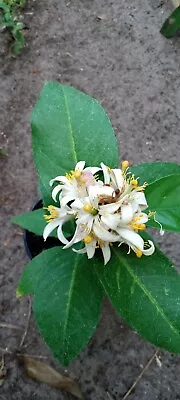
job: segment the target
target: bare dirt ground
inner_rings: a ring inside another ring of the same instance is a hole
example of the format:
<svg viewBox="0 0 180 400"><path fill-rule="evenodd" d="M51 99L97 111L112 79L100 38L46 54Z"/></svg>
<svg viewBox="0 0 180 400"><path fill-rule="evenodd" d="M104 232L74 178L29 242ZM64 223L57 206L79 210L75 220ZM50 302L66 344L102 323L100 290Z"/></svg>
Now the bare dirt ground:
<svg viewBox="0 0 180 400"><path fill-rule="evenodd" d="M0 33L1 78L0 83L0 120L1 145L8 149L8 157L0 157L1 182L1 241L0 296L1 322L24 325L27 319L28 303L26 298L18 300L15 295L15 289L23 267L27 261L19 228L11 226L10 217L21 212L28 210L38 198L35 172L32 161L30 127L30 115L32 107L44 82L52 79L69 84L99 99L109 114L118 137L122 159L128 159L134 164L142 161L163 160L179 162L180 144L179 130L180 96L179 68L180 62L180 39L167 40L160 35L159 29L171 10L170 1L114 0L49 0L35 1L29 0L25 12L26 36L26 46L21 56L13 60L8 53L8 43L9 37L7 33ZM79 381L87 400L119 400L123 397L153 353L155 349L124 324L106 302L101 320L96 333L88 346L68 369L68 373ZM145 374L128 399L133 400L180 400L180 356L160 351L162 366L154 362ZM7 356L6 362L8 377L0 388L0 400L42 400L71 399L70 395L29 380L14 360ZM32 318L26 340L26 351L31 354L45 354L52 361L49 351L39 336ZM180 243L177 235L166 234L162 240L162 246L177 264L180 253ZM0 328L1 340L1 347L15 347L20 343L22 332Z"/></svg>

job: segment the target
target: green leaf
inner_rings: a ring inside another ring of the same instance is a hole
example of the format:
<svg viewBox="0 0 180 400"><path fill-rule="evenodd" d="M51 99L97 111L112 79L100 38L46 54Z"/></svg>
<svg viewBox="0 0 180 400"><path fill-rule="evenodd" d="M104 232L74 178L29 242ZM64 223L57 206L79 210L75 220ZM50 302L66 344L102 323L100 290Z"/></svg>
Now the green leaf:
<svg viewBox="0 0 180 400"><path fill-rule="evenodd" d="M146 188L145 193L148 205L149 211L156 211L155 218L161 225L163 229L166 230L178 232L180 231L180 174L178 175L173 175L165 177L151 184ZM159 228L159 225L152 219L148 222L148 226Z"/></svg>
<svg viewBox="0 0 180 400"><path fill-rule="evenodd" d="M22 275L17 292L18 297L29 293L34 295L33 307L36 321L42 335L57 359L66 365L76 356L87 343L94 331L99 318L103 296L101 286L98 281L91 262L87 260L87 256L74 253L72 249L64 250L58 247L53 248L45 251L31 261L26 267Z"/></svg>
<svg viewBox="0 0 180 400"><path fill-rule="evenodd" d="M170 37L176 36L176 35L180 29L180 6L176 8L166 20L163 25L160 31L162 35L163 35L167 38L172 38Z"/></svg>
<svg viewBox="0 0 180 400"><path fill-rule="evenodd" d="M142 184L146 181L149 184L166 176L172 175L175 174L180 174L180 165L175 163L165 162L147 162L149 163L144 163L137 165L135 165L130 168L130 172L136 176L139 177L139 183Z"/></svg>
<svg viewBox="0 0 180 400"><path fill-rule="evenodd" d="M4 12L5 13L9 11L9 6L8 5L3 2L5 1L0 1L0 10L1 8Z"/></svg>
<svg viewBox="0 0 180 400"><path fill-rule="evenodd" d="M180 352L180 276L172 266L170 261L157 249L153 255L148 257L144 256L139 260L134 253L127 255L122 248L113 247L113 254L111 260L105 268L101 265L97 259L94 259L94 266L98 277L111 302L117 311L127 323L149 341L159 347L175 352Z"/></svg>
<svg viewBox="0 0 180 400"><path fill-rule="evenodd" d="M36 166L39 176L42 195L45 205L52 203L51 194L51 190L49 186L49 181L58 175L62 175L74 168L76 163L81 160L85 160L88 166L97 166L102 160L111 167L117 167L118 163L118 154L117 143L111 123L104 110L96 100L73 88L68 86L61 85L55 82L46 83L34 108L32 115L32 133L34 157Z"/></svg>
<svg viewBox="0 0 180 400"><path fill-rule="evenodd" d="M46 225L46 222L44 218L45 211L43 209L39 209L37 210L31 211L12 217L11 222L20 226L24 229L25 229L38 235L42 235L44 229Z"/></svg>
<svg viewBox="0 0 180 400"><path fill-rule="evenodd" d="M37 210L31 211L15 216L11 219L12 223L16 224L27 230L36 234L42 236L43 232L44 229L47 224L47 223L44 218L45 211L42 208ZM72 235L73 229L73 225L72 221L67 221L63 226L63 231L66 237L68 237ZM56 229L52 232L51 232L50 236L57 237L57 229Z"/></svg>

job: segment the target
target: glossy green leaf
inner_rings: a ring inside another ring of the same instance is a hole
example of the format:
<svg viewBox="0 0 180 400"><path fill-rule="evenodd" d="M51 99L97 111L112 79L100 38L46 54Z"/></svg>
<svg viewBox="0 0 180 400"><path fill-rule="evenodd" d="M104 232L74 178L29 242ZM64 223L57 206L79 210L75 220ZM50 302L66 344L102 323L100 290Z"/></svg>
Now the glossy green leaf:
<svg viewBox="0 0 180 400"><path fill-rule="evenodd" d="M146 182L149 184L166 176L177 174L180 174L180 165L175 163L167 162L146 162L148 163L144 163L130 167L130 171L137 177L139 177L139 183L142 184Z"/></svg>
<svg viewBox="0 0 180 400"><path fill-rule="evenodd" d="M160 32L161 32L162 36L163 35L167 38L172 38L170 37L176 36L177 32L178 34L180 30L180 6L176 8L166 20L163 25Z"/></svg>
<svg viewBox="0 0 180 400"><path fill-rule="evenodd" d="M162 229L167 230L178 232L180 231L180 174L174 175L165 177L147 186L145 193L148 205L150 211L156 211L155 218L162 226ZM152 218L147 225L158 228L160 227Z"/></svg>
<svg viewBox="0 0 180 400"><path fill-rule="evenodd" d="M15 216L11 219L12 223L16 224L27 230L36 234L42 236L43 232L44 229L47 224L47 223L44 218L45 211L42 208L37 210L31 211ZM70 222L66 222L63 226L63 231L66 237L71 236L73 232L73 225L72 221L68 221ZM57 229L54 229L49 236L57 237Z"/></svg>
<svg viewBox="0 0 180 400"><path fill-rule="evenodd" d="M139 260L134 253L127 255L123 248L113 247L111 260L105 268L97 259L94 259L94 266L98 277L111 302L117 311L126 322L146 339L157 346L179 353L180 351L180 276L172 266L170 261L157 249L153 255L148 257L143 256Z"/></svg>
<svg viewBox="0 0 180 400"><path fill-rule="evenodd" d="M46 225L46 222L44 218L45 211L43 209L39 209L37 210L31 211L15 216L11 219L12 223L16 224L22 227L22 228L34 233L38 235L42 235L44 229ZM56 235L53 231L52 234Z"/></svg>
<svg viewBox="0 0 180 400"><path fill-rule="evenodd" d="M45 205L52 203L51 192L49 185L50 180L58 175L62 175L74 168L76 163L81 160L85 160L88 166L98 166L102 160L112 167L117 167L118 163L118 154L117 143L111 123L104 110L96 100L73 88L68 86L61 85L55 82L48 82L44 87L34 108L32 115L32 133L34 157L40 181L40 187Z"/></svg>
<svg viewBox="0 0 180 400"><path fill-rule="evenodd" d="M33 307L36 321L42 335L57 359L66 365L77 355L86 344L95 330L98 321L101 308L103 295L101 286L98 281L91 262L87 260L87 256L74 253L72 249L64 250L58 247L53 248L45 251L31 261L26 267L22 275L17 292L18 296L30 293L34 295Z"/></svg>

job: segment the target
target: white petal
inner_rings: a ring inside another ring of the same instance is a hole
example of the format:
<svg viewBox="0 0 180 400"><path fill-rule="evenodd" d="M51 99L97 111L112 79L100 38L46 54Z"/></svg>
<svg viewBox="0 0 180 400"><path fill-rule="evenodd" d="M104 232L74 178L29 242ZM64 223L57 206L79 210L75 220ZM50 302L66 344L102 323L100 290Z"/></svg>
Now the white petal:
<svg viewBox="0 0 180 400"><path fill-rule="evenodd" d="M111 229L115 230L118 225L120 221L120 215L118 214L109 214L106 216L107 215L102 215L101 217L101 221Z"/></svg>
<svg viewBox="0 0 180 400"><path fill-rule="evenodd" d="M90 203L91 203L93 207L97 208L98 206L98 196L97 191L100 189L95 189L96 187L96 185L91 185L87 187L87 189L89 197ZM99 186L98 184L97 186Z"/></svg>
<svg viewBox="0 0 180 400"><path fill-rule="evenodd" d="M96 196L97 198L97 189L95 185L89 185L88 189L87 187L89 197L90 199L90 203Z"/></svg>
<svg viewBox="0 0 180 400"><path fill-rule="evenodd" d="M79 254L83 254L87 252L86 249L86 247L83 248L78 250L74 248L72 248L73 251Z"/></svg>
<svg viewBox="0 0 180 400"><path fill-rule="evenodd" d="M66 206L60 208L59 211L59 216L64 219L66 216L66 219L67 221L70 217L71 219L73 215L74 217L74 213L72 209L67 205L64 205ZM58 208L57 209L58 211Z"/></svg>
<svg viewBox="0 0 180 400"><path fill-rule="evenodd" d="M65 244L69 243L68 241L65 237L62 231L62 226L65 221L61 221L58 227L57 232L58 239L59 239L61 243Z"/></svg>
<svg viewBox="0 0 180 400"><path fill-rule="evenodd" d="M50 234L59 224L59 220L57 219L53 220L52 222L48 222L45 228L44 227L43 236L45 242L47 238Z"/></svg>
<svg viewBox="0 0 180 400"><path fill-rule="evenodd" d="M104 178L104 182L105 184L109 184L110 182L110 176L108 168L104 163L101 163L101 167L103 172Z"/></svg>
<svg viewBox="0 0 180 400"><path fill-rule="evenodd" d="M113 188L109 186L102 185L96 184L98 185L90 185L88 188L88 192L90 200L91 203L96 197L97 199L99 195L103 196L112 196L114 189Z"/></svg>
<svg viewBox="0 0 180 400"><path fill-rule="evenodd" d="M150 240L148 240L148 242L151 247L147 249L144 249L143 252L144 255L149 256L153 254L155 250L155 248L154 243Z"/></svg>
<svg viewBox="0 0 180 400"><path fill-rule="evenodd" d="M122 205L121 208L121 219L123 223L124 224L128 224L133 218L133 210L131 205L129 204L125 205Z"/></svg>
<svg viewBox="0 0 180 400"><path fill-rule="evenodd" d="M107 245L102 247L101 248L103 254L104 260L104 265L106 265L110 259L111 258L111 254L110 247L111 246Z"/></svg>
<svg viewBox="0 0 180 400"><path fill-rule="evenodd" d="M70 247L74 244L77 243L83 239L84 239L84 238L87 234L87 232L86 232L80 228L81 227L77 225L74 235L70 242L67 243L69 244L67 244L62 248L65 249Z"/></svg>
<svg viewBox="0 0 180 400"><path fill-rule="evenodd" d="M119 234L121 237L121 238L125 240L127 244L129 244L134 247L143 251L144 246L144 242L140 235L137 233L129 229L123 228L118 228L120 229L116 229Z"/></svg>
<svg viewBox="0 0 180 400"><path fill-rule="evenodd" d="M117 203L114 203L103 205L99 207L100 213L104 212L113 213L119 209L121 205L121 203L119 202L115 202Z"/></svg>
<svg viewBox="0 0 180 400"><path fill-rule="evenodd" d="M61 197L61 205L62 207L66 205L67 205L67 203L75 199L76 195L75 197L74 193L68 195L62 196Z"/></svg>
<svg viewBox="0 0 180 400"><path fill-rule="evenodd" d="M139 210L140 211L139 205L136 201L136 200L133 199L133 201L130 197L131 204L132 210L133 208L133 213L135 213Z"/></svg>
<svg viewBox="0 0 180 400"><path fill-rule="evenodd" d="M139 206L140 204L141 209L143 209L147 208L147 204L145 196L143 192L141 192L133 191L132 195L134 199L138 204Z"/></svg>
<svg viewBox="0 0 180 400"><path fill-rule="evenodd" d="M84 205L85 202L81 200L78 198L76 199L75 199L71 205L71 208L76 209L82 209Z"/></svg>
<svg viewBox="0 0 180 400"><path fill-rule="evenodd" d="M113 195L114 191L114 189L110 186L105 186L105 185L101 188L100 186L99 195L111 196L110 197Z"/></svg>
<svg viewBox="0 0 180 400"><path fill-rule="evenodd" d="M138 219L138 223L143 223L143 224L147 222L148 221L148 217L147 214L143 213L136 213L135 216L136 217L140 218Z"/></svg>
<svg viewBox="0 0 180 400"><path fill-rule="evenodd" d="M50 186L52 186L55 181L59 181L65 184L70 185L70 181L64 176L57 176L57 177L51 180L50 181Z"/></svg>
<svg viewBox="0 0 180 400"><path fill-rule="evenodd" d="M86 224L84 225L88 224L88 222L92 220L93 222L93 216L87 213L83 213L81 214L80 214L77 221L78 225L81 224Z"/></svg>
<svg viewBox="0 0 180 400"><path fill-rule="evenodd" d="M63 185L58 185L53 189L52 193L52 197L55 202L57 201L56 197L58 193L63 187Z"/></svg>
<svg viewBox="0 0 180 400"><path fill-rule="evenodd" d="M101 170L101 168L95 167L86 167L84 170L84 172L90 172L94 175L95 174L99 171Z"/></svg>
<svg viewBox="0 0 180 400"><path fill-rule="evenodd" d="M98 194L99 188L98 186L100 185L95 186L97 185L91 185L87 188L90 201L91 204L95 204L95 202L97 206L98 204Z"/></svg>
<svg viewBox="0 0 180 400"><path fill-rule="evenodd" d="M94 188L92 185L90 191L89 190L89 195L91 203L95 208L98 208L99 204L98 206L99 200L104 198L106 200L107 196L111 202L111 198L114 192L114 190L112 187L108 186L94 185Z"/></svg>
<svg viewBox="0 0 180 400"><path fill-rule="evenodd" d="M76 170L78 170L82 172L84 168L85 164L85 161L80 161L76 164L75 169Z"/></svg>
<svg viewBox="0 0 180 400"><path fill-rule="evenodd" d="M99 239L103 241L114 242L118 240L119 239L119 235L116 235L110 232L104 228L99 224L96 224L96 222L93 226L93 230L95 234Z"/></svg>
<svg viewBox="0 0 180 400"><path fill-rule="evenodd" d="M96 241L92 241L91 243L87 244L86 243L86 248L88 259L91 259L94 255L96 247Z"/></svg>
<svg viewBox="0 0 180 400"><path fill-rule="evenodd" d="M93 223L95 218L93 218L95 217L91 215L88 217L90 217L87 224L87 231L91 232L90 231L92 230Z"/></svg>
<svg viewBox="0 0 180 400"><path fill-rule="evenodd" d="M116 186L121 190L124 184L124 178L122 172L122 170L120 169L112 169L111 172L111 177L113 181L113 182L115 185Z"/></svg>

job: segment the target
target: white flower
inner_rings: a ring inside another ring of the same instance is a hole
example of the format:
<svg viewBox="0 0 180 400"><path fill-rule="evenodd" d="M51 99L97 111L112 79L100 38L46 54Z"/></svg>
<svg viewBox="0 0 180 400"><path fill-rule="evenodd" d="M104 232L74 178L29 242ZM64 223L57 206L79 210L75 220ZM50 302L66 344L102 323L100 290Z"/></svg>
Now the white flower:
<svg viewBox="0 0 180 400"><path fill-rule="evenodd" d="M74 215L71 209L67 206L60 208L51 205L46 208L45 207L50 214L49 215L45 215L44 217L48 223L45 228L43 232L43 237L45 241L47 238L54 229L57 228L57 234L58 238L63 244L67 244L68 242L63 233L62 228L63 224L74 217Z"/></svg>
<svg viewBox="0 0 180 400"><path fill-rule="evenodd" d="M60 181L61 184L55 187L52 192L52 196L55 201L58 193L61 192L59 198L61 208L49 206L50 216L45 216L49 223L44 230L44 238L46 238L52 230L58 227L57 232L59 240L65 245L64 250L80 242L84 241L84 248L79 250L73 248L73 250L79 253L86 253L89 259L93 257L97 248L101 248L103 255L105 265L110 260L111 254L110 248L117 242L119 246L123 244L127 245L129 249L128 253L132 249L138 257L152 255L155 249L152 241L144 241L139 233L146 229L146 224L148 220L148 215L143 212L148 206L145 198L144 191L146 184L139 186L138 181L134 176L129 176L128 172L128 161L122 162L122 169L111 169L103 163L101 163L101 169L105 180L96 180L94 174L100 170L100 168L94 167L84 168L86 162L82 161L76 164L75 170L65 176L60 176L50 181L51 186L56 181ZM72 238L69 242L64 236L62 229L63 224L70 218L75 218L76 229Z"/></svg>
<svg viewBox="0 0 180 400"><path fill-rule="evenodd" d="M85 164L85 161L81 161L76 164L74 172L73 170L68 174L67 172L66 176L58 176L50 181L51 187L55 181L59 181L61 183L55 187L52 192L52 197L54 201L57 201L57 194L60 192L59 200L62 206L64 206L71 201L77 198L81 197L86 196L87 192L86 191L89 184L96 184L96 179L95 181L94 175L101 169L97 167L88 167L84 168Z"/></svg>

